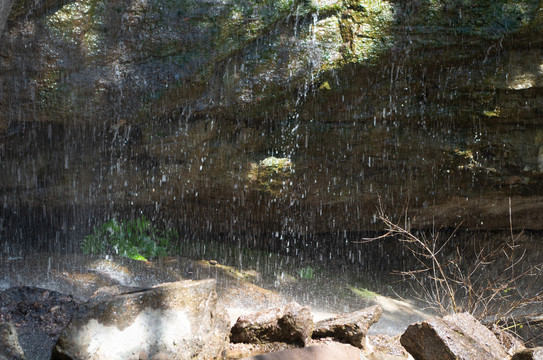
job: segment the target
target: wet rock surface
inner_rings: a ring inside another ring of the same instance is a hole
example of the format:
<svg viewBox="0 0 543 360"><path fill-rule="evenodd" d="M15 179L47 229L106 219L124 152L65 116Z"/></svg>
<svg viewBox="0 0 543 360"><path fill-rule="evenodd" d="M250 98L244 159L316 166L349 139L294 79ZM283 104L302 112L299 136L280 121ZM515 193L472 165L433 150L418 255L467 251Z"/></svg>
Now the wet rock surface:
<svg viewBox="0 0 543 360"><path fill-rule="evenodd" d="M381 307L377 305L372 307L351 313L338 315L333 318L319 321L315 325L315 329L312 336L315 338L332 337L340 341L345 342L362 349L366 346L366 335L370 327L379 320L383 312Z"/></svg>
<svg viewBox="0 0 543 360"><path fill-rule="evenodd" d="M27 359L37 359L50 352L60 333L69 322L79 303L71 296L47 289L28 287L14 287L0 292L0 321L8 322L17 330L18 339Z"/></svg>
<svg viewBox="0 0 543 360"><path fill-rule="evenodd" d="M0 130L3 207L6 237L15 238L9 250L16 253L29 247L42 251L78 249L78 242L98 221L118 212L127 215L159 206L161 219L197 234L252 234L248 242L262 246L277 233L304 237L304 241L317 242L311 235L375 230L374 212L380 198L398 218L408 202L412 226L431 229L433 220L439 226L494 230L508 227L510 198L515 228L543 230L540 193L542 182L540 158L542 143L540 124L542 75L536 64L541 63L541 10L537 1L529 0L517 6L509 1L445 2L362 1L358 6L345 2L282 2L250 1L243 5L231 3L170 1L162 7L139 0L130 5L121 1L86 0L79 4L48 2L45 11L39 6L17 1L2 37L0 69L2 76L0 103ZM290 160L290 169L267 176L254 176L254 167L274 155Z"/></svg>

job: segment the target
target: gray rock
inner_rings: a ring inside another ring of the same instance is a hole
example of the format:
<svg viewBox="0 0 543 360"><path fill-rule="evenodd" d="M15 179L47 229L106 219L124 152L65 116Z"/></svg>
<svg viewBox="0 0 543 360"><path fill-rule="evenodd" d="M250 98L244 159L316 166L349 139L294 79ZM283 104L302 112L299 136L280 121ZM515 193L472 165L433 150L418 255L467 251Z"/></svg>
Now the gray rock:
<svg viewBox="0 0 543 360"><path fill-rule="evenodd" d="M511 359L512 360L543 360L543 347L539 347L535 348L530 348L524 349L516 353Z"/></svg>
<svg viewBox="0 0 543 360"><path fill-rule="evenodd" d="M244 358L246 360L327 360L332 359L353 360L357 360L361 359L361 355L360 350L350 345L344 344L325 344L327 345L314 346L298 349L292 349Z"/></svg>
<svg viewBox="0 0 543 360"><path fill-rule="evenodd" d="M382 308L377 305L365 309L351 313L339 315L338 316L320 321L315 325L315 329L313 333L313 338L333 337L339 340L350 344L359 348L364 348L365 344L365 337L368 330L371 326L379 320L382 314Z"/></svg>
<svg viewBox="0 0 543 360"><path fill-rule="evenodd" d="M80 307L60 337L53 350L52 359L104 359L113 360L146 358L195 359L214 359L223 357L228 343L228 321L223 310L217 309L217 296L215 290L215 280L210 279L199 281L185 281L162 284L152 288L114 296L106 299L91 300Z"/></svg>
<svg viewBox="0 0 543 360"><path fill-rule="evenodd" d="M232 328L230 336L230 341L236 343L260 343L277 341L289 343L294 343L305 344L311 336L314 325L312 315L309 307L303 307L296 303L290 303L283 308L274 308L255 313L240 316Z"/></svg>
<svg viewBox="0 0 543 360"><path fill-rule="evenodd" d="M16 329L11 323L7 322L0 322L0 360L24 360L25 358L24 353L19 343Z"/></svg>
<svg viewBox="0 0 543 360"><path fill-rule="evenodd" d="M400 342L415 359L420 360L440 359L445 360L496 359L505 359L509 356L494 334L468 313L461 313L444 317L443 319L436 318L413 324L409 326L401 337Z"/></svg>

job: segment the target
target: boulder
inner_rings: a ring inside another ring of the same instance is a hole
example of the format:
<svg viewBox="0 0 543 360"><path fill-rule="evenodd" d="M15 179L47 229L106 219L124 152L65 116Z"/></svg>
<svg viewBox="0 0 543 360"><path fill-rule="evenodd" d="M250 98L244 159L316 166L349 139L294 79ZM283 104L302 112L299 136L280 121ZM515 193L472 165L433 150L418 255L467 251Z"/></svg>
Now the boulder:
<svg viewBox="0 0 543 360"><path fill-rule="evenodd" d="M512 360L543 360L543 347L539 347L535 348L530 348L524 349L516 353L511 359Z"/></svg>
<svg viewBox="0 0 543 360"><path fill-rule="evenodd" d="M310 346L305 348L285 350L271 353L244 358L246 360L327 360L332 359L353 360L357 360L361 359L361 354L359 349L347 344L342 344L332 343L330 344L315 346Z"/></svg>
<svg viewBox="0 0 543 360"><path fill-rule="evenodd" d="M507 359L509 355L493 333L467 312L446 316L442 319L435 318L410 325L400 338L400 342L415 359L421 360L440 359L444 360L453 359L461 360L476 359Z"/></svg>
<svg viewBox="0 0 543 360"><path fill-rule="evenodd" d="M313 338L333 337L339 340L350 344L359 348L364 348L365 344L365 337L370 326L377 322L380 318L382 314L382 308L377 305L358 311L346 314L339 315L335 317L317 322L313 334Z"/></svg>
<svg viewBox="0 0 543 360"><path fill-rule="evenodd" d="M52 359L86 359L91 357L96 360L173 358L178 359L214 359L224 357L226 347L228 343L228 329L229 323L224 311L217 308L216 282L212 279L198 281L184 281L162 284L151 288L89 301L80 307L60 337L53 350Z"/></svg>
<svg viewBox="0 0 543 360"><path fill-rule="evenodd" d="M0 360L24 360L25 358L24 353L22 349L19 344L17 333L16 329L14 325L8 322L0 322Z"/></svg>
<svg viewBox="0 0 543 360"><path fill-rule="evenodd" d="M288 304L283 308L273 308L259 312L240 316L232 328L230 335L230 341L236 343L258 343L278 341L289 343L296 343L305 345L310 338L313 330L314 325L310 307L305 307L293 302Z"/></svg>

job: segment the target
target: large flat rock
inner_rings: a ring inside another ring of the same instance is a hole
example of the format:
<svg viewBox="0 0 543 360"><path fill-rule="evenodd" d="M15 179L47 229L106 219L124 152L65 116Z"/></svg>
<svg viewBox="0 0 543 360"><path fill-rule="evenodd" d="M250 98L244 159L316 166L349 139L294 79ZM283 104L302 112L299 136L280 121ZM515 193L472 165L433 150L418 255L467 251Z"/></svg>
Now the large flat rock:
<svg viewBox="0 0 543 360"><path fill-rule="evenodd" d="M214 279L199 281L185 281L162 284L149 289L113 296L102 300L90 301L80 307L62 334L53 350L52 359L85 359L91 357L96 360L101 359L117 360L157 357L181 359L213 359L223 357L227 346L229 324L224 311L216 307L217 302Z"/></svg>

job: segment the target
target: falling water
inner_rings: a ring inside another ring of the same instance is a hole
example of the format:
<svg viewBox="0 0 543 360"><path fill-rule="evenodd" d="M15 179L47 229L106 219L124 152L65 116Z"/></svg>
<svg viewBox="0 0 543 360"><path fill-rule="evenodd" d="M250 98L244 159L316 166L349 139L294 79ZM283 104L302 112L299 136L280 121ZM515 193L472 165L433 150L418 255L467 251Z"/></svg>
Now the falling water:
<svg viewBox="0 0 543 360"><path fill-rule="evenodd" d="M393 241L360 242L384 233L379 210L420 235L438 229L457 244L482 234L526 230L522 241L535 257L540 251L543 133L539 119L543 60L538 42L533 43L526 26L538 26L539 6L537 1L470 4L465 1L425 1L414 3L380 1L282 1L241 3L220 0L112 3L96 0L14 7L0 38L0 260L26 256L81 255L81 242L99 226L114 218L130 220L144 215L158 228L179 232L179 255L271 274L270 284L332 278L337 282L359 282L391 296L389 272L414 266L402 246ZM48 280L53 272L50 256L46 267ZM7 10L0 6L0 30Z"/></svg>

